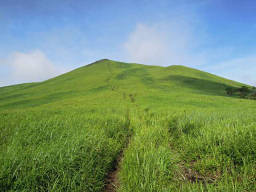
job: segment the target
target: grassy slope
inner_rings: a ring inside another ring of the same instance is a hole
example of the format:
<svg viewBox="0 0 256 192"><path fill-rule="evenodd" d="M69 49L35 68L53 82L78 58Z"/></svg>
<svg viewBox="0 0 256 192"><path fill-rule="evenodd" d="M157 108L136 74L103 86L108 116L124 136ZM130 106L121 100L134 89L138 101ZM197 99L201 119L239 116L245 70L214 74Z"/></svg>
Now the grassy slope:
<svg viewBox="0 0 256 192"><path fill-rule="evenodd" d="M129 64L107 60L102 60L41 83L25 84L0 88L0 166L0 186L6 190L29 190L36 191L40 190L59 191L101 191L104 187L104 179L113 166L114 161L127 142L130 136L130 143L124 154L119 175L121 184L119 191L133 191L212 190L228 191L237 190L255 190L253 184L255 176L255 151L256 145L254 140L255 132L255 101L227 97L225 93L225 86L240 86L241 84L197 70L181 66L164 67Z"/></svg>

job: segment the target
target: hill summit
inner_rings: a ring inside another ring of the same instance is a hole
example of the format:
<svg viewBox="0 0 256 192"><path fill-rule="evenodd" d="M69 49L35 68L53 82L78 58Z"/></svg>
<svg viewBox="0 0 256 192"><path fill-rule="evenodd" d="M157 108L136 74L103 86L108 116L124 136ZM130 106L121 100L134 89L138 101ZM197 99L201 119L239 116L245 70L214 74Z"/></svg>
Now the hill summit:
<svg viewBox="0 0 256 192"><path fill-rule="evenodd" d="M39 105L62 100L63 99L72 98L111 91L122 92L136 92L144 94L148 92L156 91L162 94L184 93L185 94L192 93L212 95L218 95L222 96L226 95L225 90L226 86L232 86L236 87L242 84L229 80L201 71L187 67L175 65L167 67L153 66L131 63L126 63L104 59L103 59L59 76L43 82L17 85L0 88L0 99L5 102L0 103L0 108L13 108Z"/></svg>

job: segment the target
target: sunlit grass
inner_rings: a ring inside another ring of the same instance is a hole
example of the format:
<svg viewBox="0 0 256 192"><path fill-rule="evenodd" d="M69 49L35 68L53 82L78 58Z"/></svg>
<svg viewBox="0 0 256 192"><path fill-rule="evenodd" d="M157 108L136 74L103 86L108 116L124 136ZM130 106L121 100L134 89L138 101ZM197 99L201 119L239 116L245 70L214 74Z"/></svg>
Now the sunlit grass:
<svg viewBox="0 0 256 192"><path fill-rule="evenodd" d="M123 150L118 176L120 184L119 191L218 191L255 191L256 166L256 134L255 101L226 96L225 86L241 86L241 84L181 66L161 67L121 63L107 60L103 60L95 64L78 69L72 72L44 82L0 88L0 188L4 191L104 191L107 175L115 165L115 161Z"/></svg>

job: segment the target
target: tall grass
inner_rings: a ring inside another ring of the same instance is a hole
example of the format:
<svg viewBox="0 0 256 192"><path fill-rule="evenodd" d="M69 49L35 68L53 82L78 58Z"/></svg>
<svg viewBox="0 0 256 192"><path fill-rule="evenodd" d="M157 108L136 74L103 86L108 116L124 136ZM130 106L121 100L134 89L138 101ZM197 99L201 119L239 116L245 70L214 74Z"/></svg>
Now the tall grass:
<svg viewBox="0 0 256 192"><path fill-rule="evenodd" d="M175 169L175 155L170 152L169 142L168 129L164 129L160 123L159 125L159 116L153 114L147 113L141 114L139 118L135 117L132 122L132 126L134 126L134 134L129 146L125 151L120 173L120 178L121 186L119 191L129 192L130 191L146 191L150 192L159 191L166 191L170 187L169 182L170 178L174 177L173 173L173 169Z"/></svg>
<svg viewBox="0 0 256 192"><path fill-rule="evenodd" d="M170 120L169 131L171 138L171 142L173 146L173 150L177 150L180 154L183 165L188 169L192 170L194 175L198 180L195 182L181 185L188 187L188 190L201 188L200 187L199 183L204 184L204 189L215 191L215 190L226 191L255 191L256 171L255 167L256 159L256 142L255 138L256 134L256 128L255 117L252 113L244 112L197 112L199 113L188 114L184 114L174 117Z"/></svg>
<svg viewBox="0 0 256 192"><path fill-rule="evenodd" d="M71 111L58 114L47 112L33 112L0 114L1 130L0 173L0 185L1 191L6 191L10 190L19 191L101 191L104 187L104 180L115 159L125 144L129 129L127 126L126 119L113 115L107 115L103 117L99 115L90 113L85 114L74 111Z"/></svg>
<svg viewBox="0 0 256 192"><path fill-rule="evenodd" d="M228 97L225 92L225 86L240 87L242 84L225 79L203 72L180 66L163 67L128 64L106 60L102 60L86 67L81 68L44 82L0 88L0 191L104 191L107 176L112 170L118 156L123 150L123 157L119 164L120 170L118 174L120 185L118 192L130 192L209 191L256 191L255 185L256 181L256 134L255 101L246 100Z"/></svg>
<svg viewBox="0 0 256 192"><path fill-rule="evenodd" d="M225 112L213 111L209 112L201 110L195 113L188 113L184 112L174 113L165 113L153 115L147 114L141 115L139 119L135 118L133 123L134 129L134 136L130 143L129 148L125 151L120 174L121 186L119 191L255 191L256 166L256 142L255 138L256 134L255 116L251 113L239 112Z"/></svg>

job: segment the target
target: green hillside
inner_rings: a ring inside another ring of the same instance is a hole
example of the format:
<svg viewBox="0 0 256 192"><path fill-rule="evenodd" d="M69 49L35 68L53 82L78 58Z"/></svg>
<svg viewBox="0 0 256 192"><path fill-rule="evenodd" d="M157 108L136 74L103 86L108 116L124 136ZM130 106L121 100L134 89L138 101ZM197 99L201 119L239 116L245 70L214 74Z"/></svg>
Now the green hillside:
<svg viewBox="0 0 256 192"><path fill-rule="evenodd" d="M1 101L0 108L5 109L26 107L35 106L57 102L72 98L81 97L90 97L93 94L117 92L116 93L128 92L140 93L141 96L148 96L144 91L155 92L161 92L161 95L180 94L186 92L207 95L213 95L226 96L225 87L230 86L240 86L241 84L207 73L197 70L182 66L174 66L166 67L150 66L117 62L109 60L102 60L80 68L55 78L39 83L24 84L5 87L0 89L0 97Z"/></svg>
<svg viewBox="0 0 256 192"><path fill-rule="evenodd" d="M256 130L255 101L227 96L225 88L230 87L241 87L243 84L226 79L198 70L182 66L174 66L164 67L118 62L104 59L43 82L14 85L0 88L0 187L1 191L129 191L143 191L147 192L166 191L256 191Z"/></svg>

